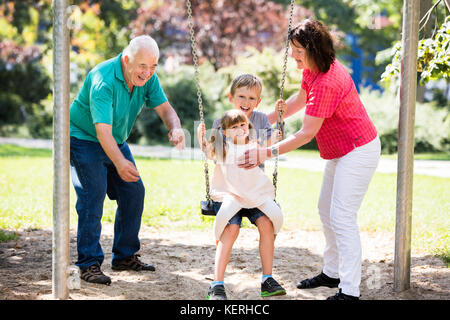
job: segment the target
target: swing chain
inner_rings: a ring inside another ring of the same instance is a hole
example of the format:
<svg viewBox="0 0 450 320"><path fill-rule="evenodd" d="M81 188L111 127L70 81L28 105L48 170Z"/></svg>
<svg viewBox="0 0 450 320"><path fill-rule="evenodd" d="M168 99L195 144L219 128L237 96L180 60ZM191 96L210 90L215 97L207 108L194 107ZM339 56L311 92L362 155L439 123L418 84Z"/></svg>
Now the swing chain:
<svg viewBox="0 0 450 320"><path fill-rule="evenodd" d="M203 105L200 86L198 60L193 21L191 4L190 0L186 0L190 37L194 67L194 80L195 80L197 89L198 105L201 123L204 123L204 118ZM293 12L295 0L291 0L290 5L290 11L288 31L285 44L285 50L283 68L280 89L280 99L282 99L284 90L289 46L289 32L292 26ZM205 155L204 162L204 168L206 184L206 198L209 202L211 199L210 194L209 171L207 160ZM273 175L273 182L275 193L275 198L276 198L278 167L278 154L275 159L275 167ZM282 111L280 111L277 121L277 129L281 130L284 138L284 125L281 120L282 118ZM202 146L206 147L204 141Z"/></svg>
<svg viewBox="0 0 450 320"><path fill-rule="evenodd" d="M292 27L294 4L295 0L291 0L290 5L290 11L288 27L288 32L286 37L285 46L285 51L283 65L281 82L280 89L280 99L284 98L283 97L284 89L286 75L288 55L289 49L289 34ZM278 167L278 152L275 158L275 166L273 174L273 181L275 197L276 198L277 187ZM282 139L284 139L284 124L282 121L283 112L280 110L277 120L277 129L282 131Z"/></svg>
<svg viewBox="0 0 450 320"><path fill-rule="evenodd" d="M292 27L293 13L294 6L295 0L291 0L290 7L290 13L289 18L288 31L285 42L285 50L283 64L282 76L280 88L280 99L284 98L283 97L285 82L286 72L287 68L287 64L289 48L289 33ZM282 115L280 111L280 116Z"/></svg>
<svg viewBox="0 0 450 320"><path fill-rule="evenodd" d="M194 67L194 78L196 85L197 90L198 106L200 116L200 120L203 125L204 123L204 117L202 96L200 86L198 59L196 47L196 42L195 38L191 4L190 0L186 0L190 37ZM205 154L204 156L204 168L206 184L206 197L207 201L211 201L210 192L209 172L208 163ZM204 140L203 147L206 148L206 144Z"/></svg>

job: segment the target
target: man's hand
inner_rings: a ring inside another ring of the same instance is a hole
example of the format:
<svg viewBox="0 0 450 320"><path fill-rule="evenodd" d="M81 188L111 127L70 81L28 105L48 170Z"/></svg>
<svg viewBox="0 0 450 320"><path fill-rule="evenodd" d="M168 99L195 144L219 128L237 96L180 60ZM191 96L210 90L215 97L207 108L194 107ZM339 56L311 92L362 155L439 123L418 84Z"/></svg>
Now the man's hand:
<svg viewBox="0 0 450 320"><path fill-rule="evenodd" d="M96 123L95 126L97 134L97 137L103 149L109 158L113 163L119 175L124 181L129 182L135 182L139 180L139 174L134 164L128 160L124 157L112 135L112 126L108 124L102 123Z"/></svg>
<svg viewBox="0 0 450 320"><path fill-rule="evenodd" d="M130 161L124 158L124 159L119 162L116 166L116 169L119 175L124 181L129 182L134 182L138 181L140 177L137 169L134 164Z"/></svg>
<svg viewBox="0 0 450 320"><path fill-rule="evenodd" d="M169 129L168 137L170 142L179 150L185 149L185 137L184 132L181 128L180 120L175 111L168 101L167 101L154 108L166 127Z"/></svg>
<svg viewBox="0 0 450 320"><path fill-rule="evenodd" d="M171 130L170 131L168 135L169 139L169 140L178 150L182 150L185 149L185 138L184 131L180 128L176 128Z"/></svg>

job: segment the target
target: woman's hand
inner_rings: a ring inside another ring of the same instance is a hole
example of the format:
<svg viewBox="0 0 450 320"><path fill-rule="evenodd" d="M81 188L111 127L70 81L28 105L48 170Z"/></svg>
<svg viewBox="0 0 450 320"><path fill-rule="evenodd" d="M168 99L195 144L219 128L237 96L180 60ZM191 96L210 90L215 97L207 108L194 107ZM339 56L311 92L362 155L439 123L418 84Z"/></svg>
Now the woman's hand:
<svg viewBox="0 0 450 320"><path fill-rule="evenodd" d="M279 115L281 111L282 118L281 121L285 120L284 119L284 116L287 110L287 106L286 102L282 99L280 99L276 102L275 111L277 115Z"/></svg>
<svg viewBox="0 0 450 320"><path fill-rule="evenodd" d="M237 159L238 167L246 169L250 169L254 168L258 166L262 163L269 158L268 153L268 148L256 146L258 147L254 148L253 148L246 151L242 156Z"/></svg>
<svg viewBox="0 0 450 320"><path fill-rule="evenodd" d="M302 89L296 93L291 96L285 101L283 99L279 99L276 104L275 110L268 114L269 122L271 125L277 122L279 114L279 110L283 112L283 120L288 117L291 116L305 107L306 103L306 93L304 89Z"/></svg>
<svg viewBox="0 0 450 320"><path fill-rule="evenodd" d="M276 136L276 140L273 144L282 140L283 140L283 134L282 130L276 129L275 128L273 135L274 133L275 138Z"/></svg>

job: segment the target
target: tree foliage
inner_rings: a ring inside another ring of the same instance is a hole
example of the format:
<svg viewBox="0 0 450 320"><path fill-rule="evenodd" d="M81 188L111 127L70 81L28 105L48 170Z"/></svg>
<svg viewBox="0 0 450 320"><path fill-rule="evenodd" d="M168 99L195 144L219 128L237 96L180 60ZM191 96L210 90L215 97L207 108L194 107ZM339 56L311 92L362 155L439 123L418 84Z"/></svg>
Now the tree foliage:
<svg viewBox="0 0 450 320"><path fill-rule="evenodd" d="M234 63L237 57L245 53L247 45L261 50L267 46L274 47L277 51L283 47L287 32L288 12L284 7L271 1L255 0L215 0L211 1L199 0L191 0L195 33L198 52L200 59L207 60L217 69ZM139 0L141 5L136 19L131 25L133 35L148 34L152 35L162 47L174 51L178 55L184 56L185 62L193 60L190 56L190 44L186 5L186 1L154 1L149 3ZM297 10L295 20L302 20L305 16L305 12Z"/></svg>
<svg viewBox="0 0 450 320"><path fill-rule="evenodd" d="M160 67L158 73L169 99L181 117L186 130L193 132L192 122L198 118L196 91L194 86L191 50L186 5L186 0L165 1L161 0L71 0L69 23L71 42L71 93L74 98L88 71L97 64L120 53L132 37L142 34L148 34L155 38L161 49L161 65L173 58L181 65L175 72ZM205 103L207 123L218 116L223 110L231 107L226 96L232 79L239 73L248 72L257 74L263 81L263 100L259 107L260 111L270 111L278 96L290 0L265 1L261 0L191 0L200 66L200 79ZM37 137L50 137L52 117L51 84L52 72L52 0L0 0L0 129L20 124L28 128L29 133ZM374 59L375 55L382 50L390 47L401 38L401 16L403 0L296 0L293 22L297 23L306 18L313 17L324 22L335 37L339 59L345 60L355 55L347 43L347 35L353 35L364 54L364 78L370 77L376 83L392 58L388 53L385 59ZM433 35L427 34L419 45L419 66L422 70L423 81L444 76L448 78L448 21L443 30L436 28ZM163 142L167 141L166 130L152 110L144 110L138 119L130 139ZM285 92L285 98L298 89L300 75L289 59ZM422 3L435 3L443 0L422 0ZM299 123L292 123L292 129L298 129ZM442 147L433 143L434 148Z"/></svg>
<svg viewBox="0 0 450 320"><path fill-rule="evenodd" d="M51 126L51 109L46 108L51 90L52 50L52 27L53 21L52 0L23 0L19 1L0 1L0 125L4 127L8 124L26 124L30 133L47 137L51 136L51 130L42 129L46 126ZM71 59L77 67L73 75L78 75L74 84L74 92L83 80L86 73L98 63L119 53L128 42L129 32L128 26L136 10L134 1L124 0L97 1L87 0L74 0L72 13L69 18L68 26L71 30L71 42L72 46Z"/></svg>
<svg viewBox="0 0 450 320"><path fill-rule="evenodd" d="M44 108L39 103L51 93L50 84L50 79L47 75L45 70L39 63L40 57L40 53L37 47L32 46L28 47L22 47L11 41L0 43L0 132L4 131L2 127L8 124L20 124Z"/></svg>
<svg viewBox="0 0 450 320"><path fill-rule="evenodd" d="M386 61L376 61L375 57L379 51L391 47L393 42L397 40L399 36L402 0L296 0L297 4L305 7L313 12L316 19L320 20L332 30L343 38L338 45L338 55L340 59L349 61L352 58L357 57L345 39L345 35L351 35L356 37L357 41L357 46L362 50L364 64L363 78L370 79L376 83L379 81L387 63Z"/></svg>
<svg viewBox="0 0 450 320"><path fill-rule="evenodd" d="M420 40L418 44L417 69L420 75L420 83L423 85L427 83L431 80L437 80L443 78L450 82L450 17L449 15L433 37ZM383 81L388 81L393 77L398 77L401 65L401 55L402 47L400 42L397 42L393 48L392 52L393 56L392 62L387 66L385 71L382 76Z"/></svg>

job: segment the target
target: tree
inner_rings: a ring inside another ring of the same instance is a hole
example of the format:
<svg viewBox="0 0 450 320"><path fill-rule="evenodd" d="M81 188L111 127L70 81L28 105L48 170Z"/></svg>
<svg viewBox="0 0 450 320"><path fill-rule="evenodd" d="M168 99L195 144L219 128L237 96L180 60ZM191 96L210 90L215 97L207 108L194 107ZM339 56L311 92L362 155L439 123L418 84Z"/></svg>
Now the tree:
<svg viewBox="0 0 450 320"><path fill-rule="evenodd" d="M245 53L247 45L261 50L267 46L279 50L283 48L287 32L288 14L284 7L271 1L255 0L215 0L211 1L199 0L191 1L198 52L200 59L206 59L214 66L215 70L234 63L237 57ZM149 34L167 51L174 51L178 55L183 56L186 63L192 61L190 54L190 44L186 5L185 1L154 1L147 4L141 0L136 20L131 23L132 35ZM305 11L297 10L294 20L300 20L305 17Z"/></svg>
<svg viewBox="0 0 450 320"><path fill-rule="evenodd" d="M51 93L52 41L52 27L53 23L52 0L32 0L8 1L0 0L0 123L6 129L6 124L17 125L26 124L31 135L51 137L52 111L49 97ZM68 25L71 30L71 42L72 46L71 59L77 66L76 71L72 75L79 73L71 92L75 94L86 73L99 62L117 55L128 42L130 31L128 27L136 12L136 2L127 0L74 0Z"/></svg>
<svg viewBox="0 0 450 320"><path fill-rule="evenodd" d="M417 67L419 75L419 82L422 86L432 80L445 79L449 84L450 80L450 16L446 16L444 21L439 27L436 23L434 32L429 37L425 37L419 40L418 47ZM392 62L388 64L382 76L383 81L388 82L399 77L401 60L401 42L397 42L392 49ZM422 19L420 26L420 30L425 29L432 13L435 9L435 15L439 16L437 5L443 1L438 0ZM445 12L446 8L440 8ZM446 10L450 11L449 6Z"/></svg>
<svg viewBox="0 0 450 320"><path fill-rule="evenodd" d="M340 59L347 61L356 56L356 54L349 45L348 40L345 36L350 35L355 39L358 47L360 48L364 63L363 68L363 78L368 79L375 83L379 81L382 74L388 61L374 60L377 53L384 49L391 47L393 42L398 39L400 33L401 13L402 0L296 0L297 3L313 11L316 19L321 21L328 26L331 30L339 31L344 34L343 39L338 46L338 54Z"/></svg>
<svg viewBox="0 0 450 320"><path fill-rule="evenodd" d="M36 46L22 47L11 41L0 43L0 133L6 124L21 124L35 113L44 108L39 103L51 93L50 84L50 79L47 75L43 67L39 64L40 58L40 51Z"/></svg>

